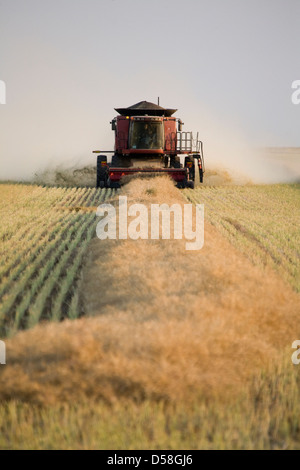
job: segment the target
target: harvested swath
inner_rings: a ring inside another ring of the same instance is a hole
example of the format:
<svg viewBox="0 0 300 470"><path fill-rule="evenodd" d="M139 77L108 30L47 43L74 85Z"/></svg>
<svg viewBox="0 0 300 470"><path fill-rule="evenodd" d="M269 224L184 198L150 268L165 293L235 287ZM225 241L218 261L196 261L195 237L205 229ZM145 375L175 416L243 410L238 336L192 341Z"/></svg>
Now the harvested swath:
<svg viewBox="0 0 300 470"><path fill-rule="evenodd" d="M247 388L253 374L279 358L299 335L299 296L269 268L256 267L235 249L206 221L204 249L189 254L185 249L185 242L180 240L151 241L147 240L100 241L96 238L90 243L89 260L84 270L81 291L85 312L91 317L57 324L39 325L30 331L20 333L7 342L7 366L0 371L0 399L12 398L44 404L65 401L78 401L85 398L100 399L110 402L128 398L138 402L148 398L170 402L192 402L201 395L209 400L216 395L225 400ZM148 203L158 202L182 204L186 202L180 193L167 178L132 181L123 191L130 201Z"/></svg>

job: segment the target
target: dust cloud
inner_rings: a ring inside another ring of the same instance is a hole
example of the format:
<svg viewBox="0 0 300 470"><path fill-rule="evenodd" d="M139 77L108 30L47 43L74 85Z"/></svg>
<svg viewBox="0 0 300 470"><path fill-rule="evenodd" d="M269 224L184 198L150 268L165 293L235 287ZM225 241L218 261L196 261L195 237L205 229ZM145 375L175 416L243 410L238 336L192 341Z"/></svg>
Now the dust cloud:
<svg viewBox="0 0 300 470"><path fill-rule="evenodd" d="M250 140L240 125L231 123L231 116L222 119L220 115L212 115L210 111L203 109L199 115L195 114L192 110L186 113L189 117L183 130L190 130L199 131L199 138L203 141L205 162L207 170L223 174L227 172L230 176L234 184L243 184L250 182L259 184L266 183L291 183L300 181L300 147L270 147L259 146ZM194 136L197 132L193 132Z"/></svg>
<svg viewBox="0 0 300 470"><path fill-rule="evenodd" d="M72 166L68 168L64 166L60 165L52 169L48 169L36 174L35 175L32 181L33 183L43 185L55 185L70 187L94 187L96 182L96 169L94 165L80 166Z"/></svg>

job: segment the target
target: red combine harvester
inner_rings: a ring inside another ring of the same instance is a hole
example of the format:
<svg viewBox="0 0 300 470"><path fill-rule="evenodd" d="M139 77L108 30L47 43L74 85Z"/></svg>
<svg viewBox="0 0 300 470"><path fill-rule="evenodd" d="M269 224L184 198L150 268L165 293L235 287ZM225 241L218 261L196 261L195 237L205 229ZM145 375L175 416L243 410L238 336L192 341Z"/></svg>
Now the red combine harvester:
<svg viewBox="0 0 300 470"><path fill-rule="evenodd" d="M106 155L97 155L97 187L114 188L120 187L122 177L138 173L169 174L174 180L179 188L194 188L195 181L203 182L204 164L202 141L198 140L198 133L194 140L192 132L182 132L182 120L171 116L178 110L162 108L158 105L145 101L143 101L127 108L115 108L119 115L111 121L112 129L115 133L115 151L104 151L104 153L113 153L110 164ZM182 155L184 163L179 160ZM102 153L100 150L92 153Z"/></svg>

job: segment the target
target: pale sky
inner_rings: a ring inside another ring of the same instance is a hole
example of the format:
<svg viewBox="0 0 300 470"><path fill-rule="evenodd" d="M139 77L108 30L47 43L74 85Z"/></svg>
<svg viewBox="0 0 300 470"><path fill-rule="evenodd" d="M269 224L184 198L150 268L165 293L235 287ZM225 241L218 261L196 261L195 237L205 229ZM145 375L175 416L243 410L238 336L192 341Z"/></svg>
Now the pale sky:
<svg viewBox="0 0 300 470"><path fill-rule="evenodd" d="M300 79L300 0L67 0L0 0L0 79L6 83L7 95L5 105L0 104L0 179L27 176L51 163L55 164L69 162L82 163L95 162L91 151L96 148L113 149L113 136L108 123L115 115L114 107L126 107L142 100L157 102L158 95L162 106L179 109L176 115L184 120L186 130L198 130L213 159L213 142L217 142L220 154L223 145L227 154L237 140L256 146L300 146L300 105L291 104L292 82Z"/></svg>

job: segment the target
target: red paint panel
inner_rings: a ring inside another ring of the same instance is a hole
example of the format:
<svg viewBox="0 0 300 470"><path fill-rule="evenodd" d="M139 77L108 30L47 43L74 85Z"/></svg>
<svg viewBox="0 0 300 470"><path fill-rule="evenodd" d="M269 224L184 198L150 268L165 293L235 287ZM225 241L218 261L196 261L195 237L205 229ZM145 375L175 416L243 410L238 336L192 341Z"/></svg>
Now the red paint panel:
<svg viewBox="0 0 300 470"><path fill-rule="evenodd" d="M168 152L176 152L176 137L177 139L176 132L176 119L174 118L165 118L164 120L165 140L165 151Z"/></svg>
<svg viewBox="0 0 300 470"><path fill-rule="evenodd" d="M126 117L121 116L117 116L117 126L116 137L115 150L120 153L122 152L122 149L127 149L128 147L129 125L130 119L126 119Z"/></svg>

